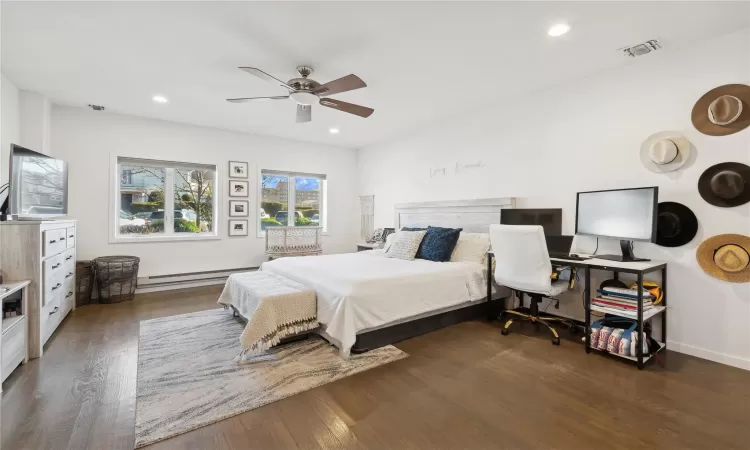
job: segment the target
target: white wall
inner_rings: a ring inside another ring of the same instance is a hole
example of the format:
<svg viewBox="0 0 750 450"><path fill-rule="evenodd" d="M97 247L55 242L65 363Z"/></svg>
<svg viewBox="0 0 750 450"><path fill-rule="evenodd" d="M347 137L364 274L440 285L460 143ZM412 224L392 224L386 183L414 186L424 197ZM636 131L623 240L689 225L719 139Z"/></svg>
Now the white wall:
<svg viewBox="0 0 750 450"><path fill-rule="evenodd" d="M326 174L328 182L328 236L324 236L324 252L330 253L354 251L358 233L356 185L356 158L353 150L252 135L93 111L87 109L53 105L51 119L52 129L51 138L55 156L69 163L69 215L78 220L78 259L88 259L103 255L126 254L141 257L140 276L159 275L257 266L264 261L264 239L255 237L257 214L257 170L261 168ZM223 237L218 241L110 244L108 235L109 211L110 155L214 164L220 169L222 192L219 232ZM227 237L227 168L229 160L250 162L250 237Z"/></svg>
<svg viewBox="0 0 750 450"><path fill-rule="evenodd" d="M50 127L51 117L51 103L49 99L43 95L35 92L21 90L19 97L20 103L19 107L21 127L20 128L20 145L35 151L47 154L51 154L50 135L51 131Z"/></svg>
<svg viewBox="0 0 750 450"><path fill-rule="evenodd" d="M14 83L7 79L4 75L0 75L0 164L0 185L8 182L9 177L8 170L8 166L11 143L20 143L20 115L19 90ZM5 199L4 193L0 198Z"/></svg>
<svg viewBox="0 0 750 450"><path fill-rule="evenodd" d="M705 274L695 261L695 248L704 238L721 233L750 233L750 204L730 209L715 208L701 199L696 188L698 177L707 167L726 160L750 164L750 129L727 137L709 137L694 130L689 117L694 102L709 89L727 83L750 83L750 30L739 31L687 49L663 50L634 60L629 64L567 85L515 99L496 102L492 108L426 129L396 141L358 150L359 195L375 194L375 227L392 226L394 204L402 202L513 196L520 198L522 207L563 207L564 233L573 234L576 191L659 185L661 201L679 201L691 207L700 221L698 236L687 246L672 249L636 242L636 255L669 261L669 346L676 350L750 369L750 284L724 283ZM697 157L683 169L665 176L647 171L638 160L641 142L655 131L682 130L697 148ZM559 311L582 319L581 295L568 294ZM574 245L582 252L594 250L595 240L581 236ZM599 252L620 253L616 240L602 240ZM455 163L470 164L481 161L485 167L454 173ZM445 168L448 175L430 177L430 168ZM435 107L450 108L436 103Z"/></svg>

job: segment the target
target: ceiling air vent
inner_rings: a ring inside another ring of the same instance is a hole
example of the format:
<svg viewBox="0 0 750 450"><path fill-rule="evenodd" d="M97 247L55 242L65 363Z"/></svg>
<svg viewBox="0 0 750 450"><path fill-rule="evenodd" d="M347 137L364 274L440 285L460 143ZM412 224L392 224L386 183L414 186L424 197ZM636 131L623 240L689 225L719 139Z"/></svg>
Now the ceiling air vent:
<svg viewBox="0 0 750 450"><path fill-rule="evenodd" d="M650 40L643 43L632 46L619 49L618 50L623 52L625 56L634 57L641 56L654 51L661 49L661 45L658 40Z"/></svg>
<svg viewBox="0 0 750 450"><path fill-rule="evenodd" d="M105 109L105 107L100 105L96 105L91 104L87 105L93 110L96 111L104 111Z"/></svg>

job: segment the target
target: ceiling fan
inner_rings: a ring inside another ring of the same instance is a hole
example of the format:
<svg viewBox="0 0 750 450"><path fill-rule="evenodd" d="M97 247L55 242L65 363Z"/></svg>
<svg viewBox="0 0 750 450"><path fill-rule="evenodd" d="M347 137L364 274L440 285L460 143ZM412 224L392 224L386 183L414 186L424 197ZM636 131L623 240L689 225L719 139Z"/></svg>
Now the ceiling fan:
<svg viewBox="0 0 750 450"><path fill-rule="evenodd" d="M355 75L351 74L324 84L322 84L307 77L314 72L310 66L301 66L296 68L300 78L292 78L287 83L280 80L259 69L251 67L238 67L242 70L272 83L277 84L289 90L289 94L284 96L253 97L247 98L230 98L226 101L233 103L241 103L256 100L282 100L290 98L298 103L297 108L296 123L311 122L311 105L315 103L351 114L366 118L373 113L374 109L330 98L326 96L362 88L367 86L364 81Z"/></svg>

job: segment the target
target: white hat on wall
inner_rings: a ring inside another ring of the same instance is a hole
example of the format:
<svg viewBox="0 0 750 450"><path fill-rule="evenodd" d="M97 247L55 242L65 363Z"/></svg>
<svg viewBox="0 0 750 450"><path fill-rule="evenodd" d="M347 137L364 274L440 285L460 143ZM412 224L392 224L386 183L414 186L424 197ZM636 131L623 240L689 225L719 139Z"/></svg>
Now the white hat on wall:
<svg viewBox="0 0 750 450"><path fill-rule="evenodd" d="M680 133L672 131L662 131L654 134L648 137L641 146L640 157L643 164L647 169L657 173L664 173L674 171L681 167L686 163L690 156L692 144Z"/></svg>

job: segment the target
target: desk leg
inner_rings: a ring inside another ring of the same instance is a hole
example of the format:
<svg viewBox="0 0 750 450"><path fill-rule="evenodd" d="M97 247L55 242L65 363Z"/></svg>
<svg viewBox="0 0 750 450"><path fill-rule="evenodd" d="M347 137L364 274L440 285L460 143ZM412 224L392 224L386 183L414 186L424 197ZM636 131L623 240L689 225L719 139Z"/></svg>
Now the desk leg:
<svg viewBox="0 0 750 450"><path fill-rule="evenodd" d="M667 305L667 270L666 265L662 270L662 292L663 296L662 301L662 305L666 307ZM661 332L662 341L666 347L667 337L667 308L662 313L661 317L662 323L662 334Z"/></svg>
<svg viewBox="0 0 750 450"><path fill-rule="evenodd" d="M638 370L642 370L644 366L643 361L643 305L643 272L639 272L637 278L638 301L637 304L637 345L636 347L637 363Z"/></svg>
<svg viewBox="0 0 750 450"><path fill-rule="evenodd" d="M493 255L488 253L487 258L487 300L488 320L495 320L496 316L493 317L493 313L495 309L494 304L492 300L492 259Z"/></svg>
<svg viewBox="0 0 750 450"><path fill-rule="evenodd" d="M584 296L585 318L585 324L584 328L585 334L585 352L590 354L590 345L591 333L590 329L591 323L591 318L590 303L591 299L590 290L590 273L591 271L589 267L585 268Z"/></svg>

